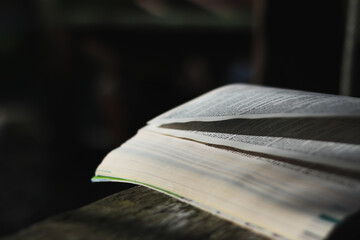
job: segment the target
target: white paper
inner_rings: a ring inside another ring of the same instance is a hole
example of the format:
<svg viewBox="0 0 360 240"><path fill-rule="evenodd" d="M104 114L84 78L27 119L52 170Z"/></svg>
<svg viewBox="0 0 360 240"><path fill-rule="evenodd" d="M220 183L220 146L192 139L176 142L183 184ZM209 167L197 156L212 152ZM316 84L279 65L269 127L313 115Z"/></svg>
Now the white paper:
<svg viewBox="0 0 360 240"><path fill-rule="evenodd" d="M236 153L208 146L203 144L154 133L143 129L133 138L120 147L109 154L98 168L95 174L123 178L146 183L174 193L183 197L182 200L234 222L240 225L275 239L324 239L330 231L348 215L360 207L360 185L358 181L273 160L269 158L253 156L241 153Z"/></svg>
<svg viewBox="0 0 360 240"><path fill-rule="evenodd" d="M301 119L246 119L218 122L202 122L181 124L168 124L167 127L179 128L184 130L158 127L150 124L147 128L160 133L178 137L185 138L207 143L231 147L247 151L255 152L303 161L310 164L315 163L353 171L360 172L360 135L358 134L360 129L360 121L357 119L310 119L305 118ZM193 130L185 130L187 128Z"/></svg>
<svg viewBox="0 0 360 240"><path fill-rule="evenodd" d="M225 86L212 91L178 107L175 108L149 121L149 124L160 124L176 122L201 121L215 121L239 118L264 118L281 117L328 116L355 116L360 117L360 100L356 98L291 90L256 86L241 84L234 84Z"/></svg>

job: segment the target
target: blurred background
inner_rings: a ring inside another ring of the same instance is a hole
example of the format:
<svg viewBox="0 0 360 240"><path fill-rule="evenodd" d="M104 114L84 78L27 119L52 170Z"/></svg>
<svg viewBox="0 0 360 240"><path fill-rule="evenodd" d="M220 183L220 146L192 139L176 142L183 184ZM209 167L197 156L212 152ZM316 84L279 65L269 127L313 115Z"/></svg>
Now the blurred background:
<svg viewBox="0 0 360 240"><path fill-rule="evenodd" d="M231 83L248 83L336 94L359 96L359 0L307 2L303 1L229 0L101 0L2 0L0 4L0 141L0 236L11 233L30 224L60 212L77 208L130 186L117 183L90 183L91 178L97 166L108 152L132 136L152 118L165 111L216 87Z"/></svg>

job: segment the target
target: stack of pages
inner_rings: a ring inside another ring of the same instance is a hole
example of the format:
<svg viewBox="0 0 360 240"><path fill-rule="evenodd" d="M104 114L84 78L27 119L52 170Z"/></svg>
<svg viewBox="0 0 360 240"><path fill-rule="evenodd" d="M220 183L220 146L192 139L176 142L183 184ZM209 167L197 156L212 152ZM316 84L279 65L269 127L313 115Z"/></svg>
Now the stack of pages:
<svg viewBox="0 0 360 240"><path fill-rule="evenodd" d="M335 227L350 215L360 209L360 99L356 98L240 84L233 84L216 89L169 111L153 119L132 138L116 149L109 153L97 169L93 181L110 181L129 182L150 187L256 232L274 239L325 239Z"/></svg>

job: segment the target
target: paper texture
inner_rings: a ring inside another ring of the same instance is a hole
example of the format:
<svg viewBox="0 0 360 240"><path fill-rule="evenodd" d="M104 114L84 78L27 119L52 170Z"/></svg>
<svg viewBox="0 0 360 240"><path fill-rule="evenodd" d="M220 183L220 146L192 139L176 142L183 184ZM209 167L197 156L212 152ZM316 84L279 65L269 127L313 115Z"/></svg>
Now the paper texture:
<svg viewBox="0 0 360 240"><path fill-rule="evenodd" d="M309 240L324 239L336 225L342 222L344 218L360 208L360 100L355 98L239 84L234 84L217 89L169 111L149 121L148 126L140 129L137 135L109 154L98 167L94 181L114 181L131 182L144 185L158 190L257 232L275 239L296 239Z"/></svg>
<svg viewBox="0 0 360 240"><path fill-rule="evenodd" d="M244 150L262 153L304 161L311 163L316 163L354 171L360 172L360 118L323 118L319 119L313 118L282 118L278 119L241 119L228 121L208 122L196 122L172 124L163 125L163 127L158 127L151 125L147 127L154 131L178 137L186 138L206 143L214 144L232 147Z"/></svg>
<svg viewBox="0 0 360 240"><path fill-rule="evenodd" d="M353 212L360 207L360 183L356 180L350 179L281 162L268 158L252 156L248 154L236 153L212 147L199 143L176 138L159 134L143 129L133 138L109 154L98 168L96 175L116 177L128 179L149 184L184 197L182 200L223 217L252 230L276 239L323 239L335 225L341 222L346 215Z"/></svg>
<svg viewBox="0 0 360 240"><path fill-rule="evenodd" d="M239 118L301 117L308 116L355 116L360 117L360 100L356 98L291 90L263 87L241 84L236 84L232 85L228 85L212 91L161 115L148 122L151 124L160 124L177 122L200 121L215 121Z"/></svg>

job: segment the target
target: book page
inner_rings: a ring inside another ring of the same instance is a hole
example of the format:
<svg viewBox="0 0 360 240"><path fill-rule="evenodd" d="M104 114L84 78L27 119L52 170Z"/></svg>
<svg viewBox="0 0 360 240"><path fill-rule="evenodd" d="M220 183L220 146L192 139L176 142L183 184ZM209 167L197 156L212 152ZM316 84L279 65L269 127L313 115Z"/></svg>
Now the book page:
<svg viewBox="0 0 360 240"><path fill-rule="evenodd" d="M360 99L356 98L341 96L308 92L256 86L243 84L232 84L216 89L169 111L149 121L149 124L159 124L177 122L200 121L215 121L239 118L260 118L283 117L325 116L355 116L360 117Z"/></svg>
<svg viewBox="0 0 360 240"><path fill-rule="evenodd" d="M314 163L355 171L360 173L360 118L326 118L289 118L241 119L211 122L196 122L165 124L160 127L152 126L147 127L154 131L178 137L186 138L206 143L226 146L244 150L262 153Z"/></svg>
<svg viewBox="0 0 360 240"><path fill-rule="evenodd" d="M141 183L177 197L181 200L215 214L259 233L275 239L324 239L336 225L342 222L346 216L357 210L360 206L360 181L305 168L277 161L270 158L255 156L243 153L229 151L208 146L200 143L167 136L142 129L137 135L109 154L100 165L96 171L97 181L103 176L103 181L123 181Z"/></svg>

